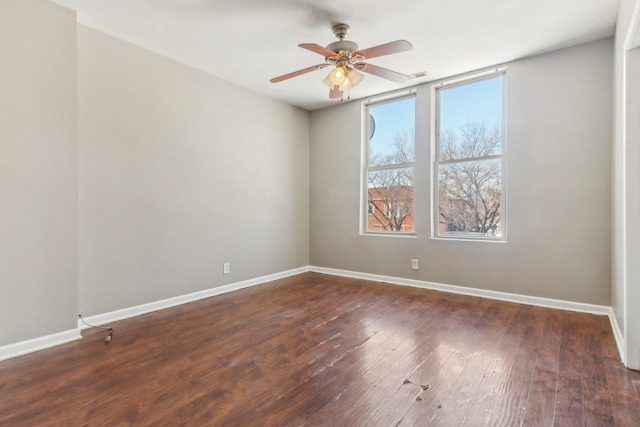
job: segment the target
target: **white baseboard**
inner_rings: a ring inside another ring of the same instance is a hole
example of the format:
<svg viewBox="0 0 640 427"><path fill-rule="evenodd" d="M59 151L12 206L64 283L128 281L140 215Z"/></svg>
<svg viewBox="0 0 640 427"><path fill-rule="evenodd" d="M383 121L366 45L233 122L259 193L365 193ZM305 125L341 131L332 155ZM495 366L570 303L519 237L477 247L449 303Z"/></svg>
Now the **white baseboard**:
<svg viewBox="0 0 640 427"><path fill-rule="evenodd" d="M610 315L611 311L611 307L605 306L539 297L474 288L410 279L401 278L349 271L336 269L311 266L309 271L339 276L355 278L400 285L416 287L447 292L491 299L557 309L603 315Z"/></svg>
<svg viewBox="0 0 640 427"><path fill-rule="evenodd" d="M59 345L82 338L79 328L57 333L20 342L3 346L0 347L0 361Z"/></svg>
<svg viewBox="0 0 640 427"><path fill-rule="evenodd" d="M609 318L614 336L619 353L623 364L627 366L626 356L625 349L624 340L624 336L621 329L614 312L612 308L610 310Z"/></svg>
<svg viewBox="0 0 640 427"><path fill-rule="evenodd" d="M153 302L101 314L89 316L82 316L85 321L93 325L101 325L164 309L237 290L292 276L309 271L309 267L306 266L290 270L226 285L192 293ZM78 320L78 328L85 329L89 327L80 320Z"/></svg>

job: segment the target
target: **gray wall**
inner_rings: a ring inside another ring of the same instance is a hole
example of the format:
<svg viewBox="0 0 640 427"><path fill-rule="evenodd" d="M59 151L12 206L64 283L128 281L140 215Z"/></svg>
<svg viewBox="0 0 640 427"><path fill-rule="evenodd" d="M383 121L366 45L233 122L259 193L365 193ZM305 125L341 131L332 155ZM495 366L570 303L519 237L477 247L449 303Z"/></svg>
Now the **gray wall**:
<svg viewBox="0 0 640 427"><path fill-rule="evenodd" d="M420 170L416 186L417 234L415 238L359 236L361 141L360 137L361 105L357 102L314 112L311 116L311 265L407 278L586 303L609 305L611 293L611 134L613 42L608 39L507 64L507 243L471 242L435 240L430 238L429 163L424 155L418 166ZM430 85L418 86L417 117L424 117L416 131L417 152L427 153L429 149ZM411 271L410 258L419 258L420 271Z"/></svg>
<svg viewBox="0 0 640 427"><path fill-rule="evenodd" d="M76 13L43 0L4 1L0 3L0 346L75 328L77 301L77 196Z"/></svg>
<svg viewBox="0 0 640 427"><path fill-rule="evenodd" d="M78 31L79 116L80 132L79 304L82 314L94 315L304 266L309 263L309 113L254 93L80 25ZM222 262L230 262L231 274L222 276Z"/></svg>

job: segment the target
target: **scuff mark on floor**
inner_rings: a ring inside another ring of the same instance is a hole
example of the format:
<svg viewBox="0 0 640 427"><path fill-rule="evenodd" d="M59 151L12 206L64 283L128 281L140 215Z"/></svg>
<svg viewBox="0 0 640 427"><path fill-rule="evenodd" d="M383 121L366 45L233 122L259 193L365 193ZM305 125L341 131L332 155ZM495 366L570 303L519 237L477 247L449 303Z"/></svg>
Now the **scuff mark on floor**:
<svg viewBox="0 0 640 427"><path fill-rule="evenodd" d="M407 378L403 381L402 385L409 384L411 384L420 387L420 390L418 394L415 398L415 401L423 401L423 392L429 389L430 385L428 383L420 385L420 384L413 383L412 381Z"/></svg>

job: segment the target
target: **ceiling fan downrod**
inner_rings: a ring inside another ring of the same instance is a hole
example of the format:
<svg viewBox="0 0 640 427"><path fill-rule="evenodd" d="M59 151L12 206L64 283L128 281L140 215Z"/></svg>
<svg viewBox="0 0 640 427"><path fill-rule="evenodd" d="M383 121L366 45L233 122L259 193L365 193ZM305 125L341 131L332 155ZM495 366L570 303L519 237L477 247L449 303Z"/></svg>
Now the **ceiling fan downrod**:
<svg viewBox="0 0 640 427"><path fill-rule="evenodd" d="M333 32L336 37L340 40L343 40L346 36L350 30L350 26L348 24L340 23L335 23L332 27Z"/></svg>

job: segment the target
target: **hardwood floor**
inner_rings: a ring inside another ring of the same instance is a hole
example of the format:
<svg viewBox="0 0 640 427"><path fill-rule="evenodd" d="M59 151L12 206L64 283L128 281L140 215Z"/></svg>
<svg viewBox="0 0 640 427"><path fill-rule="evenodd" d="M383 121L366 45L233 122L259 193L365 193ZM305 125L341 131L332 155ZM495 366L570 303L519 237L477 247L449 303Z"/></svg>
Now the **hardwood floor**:
<svg viewBox="0 0 640 427"><path fill-rule="evenodd" d="M84 340L0 362L0 426L72 425L113 426L119 425L312 426L459 426L543 426L640 425L640 373L622 367L607 318L412 288L309 273L114 323L114 339L106 346L103 331L86 330Z"/></svg>

